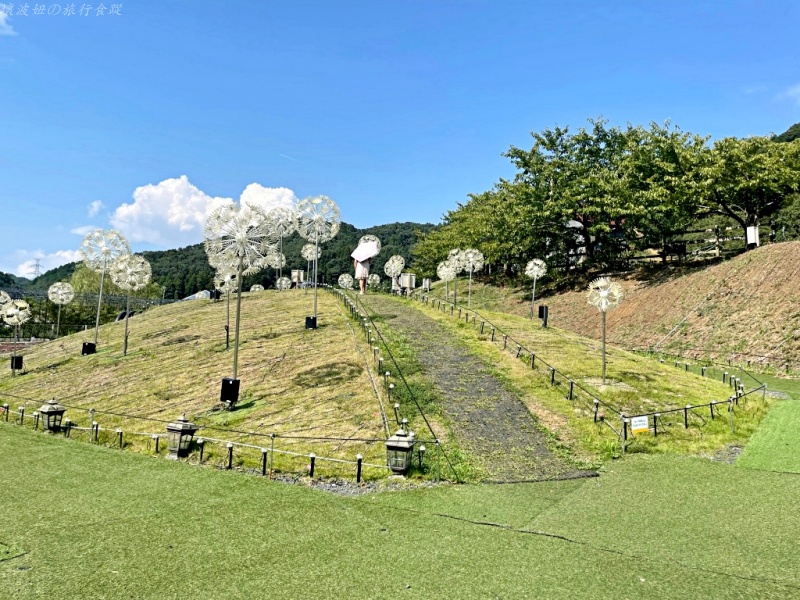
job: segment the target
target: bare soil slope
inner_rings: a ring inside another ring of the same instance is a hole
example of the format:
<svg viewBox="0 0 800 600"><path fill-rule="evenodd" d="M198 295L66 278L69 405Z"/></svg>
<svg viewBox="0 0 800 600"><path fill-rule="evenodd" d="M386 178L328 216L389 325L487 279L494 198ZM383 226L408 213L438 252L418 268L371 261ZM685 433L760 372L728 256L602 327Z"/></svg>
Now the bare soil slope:
<svg viewBox="0 0 800 600"><path fill-rule="evenodd" d="M627 348L651 348L695 357L724 358L766 364L783 369L787 362L793 370L800 369L800 241L765 246L709 268L687 274L667 273L655 280L622 279L626 295L622 304L607 315L608 340ZM550 306L550 324L598 339L601 334L601 320L596 310L587 304L585 291L576 291L541 299ZM527 311L527 305L518 304L513 312Z"/></svg>

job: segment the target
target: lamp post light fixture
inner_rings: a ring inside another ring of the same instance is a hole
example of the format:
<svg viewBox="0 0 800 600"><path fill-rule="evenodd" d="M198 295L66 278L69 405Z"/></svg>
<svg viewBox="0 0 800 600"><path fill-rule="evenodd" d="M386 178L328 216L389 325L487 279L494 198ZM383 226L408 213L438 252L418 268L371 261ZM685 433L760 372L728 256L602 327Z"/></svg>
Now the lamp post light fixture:
<svg viewBox="0 0 800 600"><path fill-rule="evenodd" d="M41 417L44 432L56 433L60 431L63 416L66 410L64 406L59 404L54 398L43 404L39 411Z"/></svg>
<svg viewBox="0 0 800 600"><path fill-rule="evenodd" d="M537 279L545 275L547 271L546 263L540 259L533 259L526 264L525 273L529 278L533 279L532 298L531 303L530 318L534 319L534 313L535 291Z"/></svg>
<svg viewBox="0 0 800 600"><path fill-rule="evenodd" d="M604 386L606 382L606 312L620 303L623 297L623 291L621 286L607 277L599 277L590 283L588 295L588 303L599 309L602 315L602 382Z"/></svg>
<svg viewBox="0 0 800 600"><path fill-rule="evenodd" d="M386 443L387 453L387 464L394 473L402 474L406 473L411 464L411 459L415 443L415 435L413 431L408 431L404 428L400 428L394 435L387 439Z"/></svg>
<svg viewBox="0 0 800 600"><path fill-rule="evenodd" d="M167 424L168 444L169 453L168 458L173 460L177 460L188 456L192 441L194 435L199 428L189 421L183 413L176 421Z"/></svg>

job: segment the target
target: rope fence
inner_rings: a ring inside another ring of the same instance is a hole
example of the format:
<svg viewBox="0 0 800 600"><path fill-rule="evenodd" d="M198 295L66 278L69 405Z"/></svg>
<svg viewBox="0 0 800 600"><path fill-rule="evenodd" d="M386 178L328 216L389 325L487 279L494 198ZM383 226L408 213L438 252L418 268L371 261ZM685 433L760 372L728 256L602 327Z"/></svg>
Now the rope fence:
<svg viewBox="0 0 800 600"><path fill-rule="evenodd" d="M688 430L690 418L695 422L700 421L702 427L708 423L697 411L706 410L711 421L722 414L719 407L725 404L729 417L731 432L734 430L733 417L740 401L760 392L765 401L767 385L743 369L739 369L743 375L751 379L756 384L746 391L742 379L727 372L722 373L722 382L730 385L733 389L732 395L726 399L638 414L625 414L624 410L612 405L598 397L571 377L514 338L507 332L492 322L478 311L422 291L414 291L410 297L426 306L472 325L479 335L486 336L491 343L500 345L502 350L513 353L516 358L530 365L530 369L547 378L551 386L563 386L564 398L574 403L579 402L589 410L594 422L607 426L619 439L624 453L634 430L633 425L641 425L647 418L647 430L655 437L666 432L668 424L664 422L664 416L676 413L683 413L684 428ZM618 429L599 411L601 407L615 415L619 423ZM690 364L675 362L675 366L689 372ZM706 376L706 368L702 366L700 375ZM637 434L642 430L636 427Z"/></svg>

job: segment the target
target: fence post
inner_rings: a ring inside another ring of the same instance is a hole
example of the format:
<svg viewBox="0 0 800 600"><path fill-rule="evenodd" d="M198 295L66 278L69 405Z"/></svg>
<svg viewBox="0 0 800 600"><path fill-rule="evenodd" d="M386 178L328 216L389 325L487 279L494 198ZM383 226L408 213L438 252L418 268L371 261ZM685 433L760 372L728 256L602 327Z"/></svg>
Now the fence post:
<svg viewBox="0 0 800 600"><path fill-rule="evenodd" d="M480 326L480 334L482 335L484 332L485 321L482 320Z"/></svg>
<svg viewBox="0 0 800 600"><path fill-rule="evenodd" d="M688 412L691 406L687 404L684 408L684 425L688 430Z"/></svg>
<svg viewBox="0 0 800 600"><path fill-rule="evenodd" d="M226 446L228 451L228 460L226 469L230 470L232 468L233 448L233 444L229 441Z"/></svg>
<svg viewBox="0 0 800 600"><path fill-rule="evenodd" d="M660 414L659 413L655 413L653 417L653 419L654 437L657 437L658 433L657 425Z"/></svg>
<svg viewBox="0 0 800 600"><path fill-rule="evenodd" d="M535 369L535 355L536 354L532 353L530 359L530 365L531 369Z"/></svg>
<svg viewBox="0 0 800 600"><path fill-rule="evenodd" d="M731 433L734 433L734 421L733 402L733 398L732 396L729 400L728 404L729 422Z"/></svg>
<svg viewBox="0 0 800 600"><path fill-rule="evenodd" d="M550 383L551 385L555 385L555 378L556 370L554 367L550 367Z"/></svg>
<svg viewBox="0 0 800 600"><path fill-rule="evenodd" d="M597 422L599 406L599 400L595 399L593 401L593 420L595 423Z"/></svg>
<svg viewBox="0 0 800 600"><path fill-rule="evenodd" d="M310 463L309 468L309 474L312 479L313 479L315 470L315 461L316 457L314 453L313 452L309 454Z"/></svg>
<svg viewBox="0 0 800 600"><path fill-rule="evenodd" d="M24 425L24 419L25 407L23 406L19 406L18 410L20 415L20 425Z"/></svg>
<svg viewBox="0 0 800 600"><path fill-rule="evenodd" d="M70 436L72 424L71 419L67 418L64 422L64 437L69 438Z"/></svg>
<svg viewBox="0 0 800 600"><path fill-rule="evenodd" d="M270 456L269 477L271 480L274 466L274 447L275 433L270 434L271 441Z"/></svg>
<svg viewBox="0 0 800 600"><path fill-rule="evenodd" d="M38 429L39 415L38 411L33 411L32 415L34 419L34 426L33 428L35 432Z"/></svg>
<svg viewBox="0 0 800 600"><path fill-rule="evenodd" d="M155 449L155 453L158 454L159 448L159 436L156 434L152 434L152 436L151 436L154 441Z"/></svg>
<svg viewBox="0 0 800 600"><path fill-rule="evenodd" d="M713 401L709 403L710 413L711 419L714 420L714 405Z"/></svg>
<svg viewBox="0 0 800 600"><path fill-rule="evenodd" d="M441 448L439 439L437 438L435 442L437 453L437 474L436 478L437 484L440 480L441 474Z"/></svg>
<svg viewBox="0 0 800 600"><path fill-rule="evenodd" d="M357 465L356 482L359 483L361 482L362 474L362 465L363 457L361 454L357 454Z"/></svg>
<svg viewBox="0 0 800 600"><path fill-rule="evenodd" d="M728 376L728 372L724 372L722 376L722 383L727 383Z"/></svg>
<svg viewBox="0 0 800 600"><path fill-rule="evenodd" d="M517 347L516 354L516 358L519 358L521 351L521 345L518 345Z"/></svg>
<svg viewBox="0 0 800 600"><path fill-rule="evenodd" d="M573 380L569 380L568 400L572 401L573 399L573 394L574 382Z"/></svg>
<svg viewBox="0 0 800 600"><path fill-rule="evenodd" d="M706 368L707 367L703 366L701 368L701 376L704 377L705 377Z"/></svg>
<svg viewBox="0 0 800 600"><path fill-rule="evenodd" d="M495 334L495 330L494 326L491 326L491 342L494 342Z"/></svg>
<svg viewBox="0 0 800 600"><path fill-rule="evenodd" d="M123 447L123 432L121 428L116 428L116 432L118 439L119 448L122 449Z"/></svg>
<svg viewBox="0 0 800 600"><path fill-rule="evenodd" d="M5 421L8 422L9 407L8 403L4 403L2 407L4 412L5 417Z"/></svg>

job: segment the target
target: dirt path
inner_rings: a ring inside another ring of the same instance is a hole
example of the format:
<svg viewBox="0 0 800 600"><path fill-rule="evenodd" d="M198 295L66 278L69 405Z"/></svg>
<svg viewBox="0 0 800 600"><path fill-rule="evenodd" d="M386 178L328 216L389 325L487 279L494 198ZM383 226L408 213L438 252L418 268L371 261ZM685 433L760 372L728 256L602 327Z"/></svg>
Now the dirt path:
<svg viewBox="0 0 800 600"><path fill-rule="evenodd" d="M573 477L586 474L552 453L548 448L532 414L491 372L484 362L455 341L438 322L411 306L390 297L379 295L366 295L364 303L374 315L389 319L386 325L407 338L443 404L443 412L450 422L459 442L475 461L487 474L487 481L505 482Z"/></svg>

